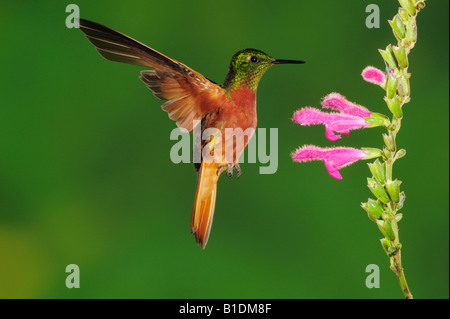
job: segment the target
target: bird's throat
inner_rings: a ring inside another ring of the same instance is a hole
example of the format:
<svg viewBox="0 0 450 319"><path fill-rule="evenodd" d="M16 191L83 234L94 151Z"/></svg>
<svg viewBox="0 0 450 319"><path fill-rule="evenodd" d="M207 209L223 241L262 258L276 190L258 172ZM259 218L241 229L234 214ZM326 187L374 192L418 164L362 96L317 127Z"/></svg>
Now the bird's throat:
<svg viewBox="0 0 450 319"><path fill-rule="evenodd" d="M244 109L242 110L249 109L253 109L256 105L256 90L257 89L253 90L244 85L229 92L229 96L238 107Z"/></svg>

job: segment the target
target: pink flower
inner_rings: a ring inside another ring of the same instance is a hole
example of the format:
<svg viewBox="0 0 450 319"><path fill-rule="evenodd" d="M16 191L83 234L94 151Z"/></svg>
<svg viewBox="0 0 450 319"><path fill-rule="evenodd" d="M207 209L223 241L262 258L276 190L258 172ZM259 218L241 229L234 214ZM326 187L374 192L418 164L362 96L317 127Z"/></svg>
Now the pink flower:
<svg viewBox="0 0 450 319"><path fill-rule="evenodd" d="M308 125L321 124L325 125L325 135L329 140L334 141L342 137L333 133L336 132L344 134L348 136L350 130L358 129L368 127L369 123L365 121L363 117L342 113L338 113L334 112L330 113L323 112L317 109L309 107L305 107L294 113L292 120L302 125L303 126Z"/></svg>
<svg viewBox="0 0 450 319"><path fill-rule="evenodd" d="M372 66L367 66L362 72L362 76L365 81L369 82L374 84L381 85L385 83L385 73L382 71Z"/></svg>
<svg viewBox="0 0 450 319"><path fill-rule="evenodd" d="M370 117L371 113L368 109L362 106L352 102L348 101L345 97L338 93L332 93L323 98L322 104L322 108L327 108L334 109L347 114L355 116L364 117Z"/></svg>
<svg viewBox="0 0 450 319"><path fill-rule="evenodd" d="M293 160L301 163L316 160L323 160L329 174L336 179L342 179L342 177L338 170L349 165L359 160L365 159L369 155L362 150L348 147L322 148L312 145L305 145L294 152L292 155Z"/></svg>

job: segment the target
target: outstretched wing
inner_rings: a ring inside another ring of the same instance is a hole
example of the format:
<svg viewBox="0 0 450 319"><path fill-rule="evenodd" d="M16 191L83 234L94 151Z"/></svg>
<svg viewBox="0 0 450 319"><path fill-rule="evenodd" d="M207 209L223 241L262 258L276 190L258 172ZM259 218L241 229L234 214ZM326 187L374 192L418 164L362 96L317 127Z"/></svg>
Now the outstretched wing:
<svg viewBox="0 0 450 319"><path fill-rule="evenodd" d="M140 79L151 89L156 97L167 101L162 104L162 109L167 112L170 118L176 121L177 126L191 132L194 120L200 121L203 117L217 107L219 100L225 96L224 90L219 86L185 65L162 54L139 42L119 32L89 20L80 19L80 30L85 33L89 41L94 44L98 52L106 59L113 61L150 67L152 70L141 71Z"/></svg>

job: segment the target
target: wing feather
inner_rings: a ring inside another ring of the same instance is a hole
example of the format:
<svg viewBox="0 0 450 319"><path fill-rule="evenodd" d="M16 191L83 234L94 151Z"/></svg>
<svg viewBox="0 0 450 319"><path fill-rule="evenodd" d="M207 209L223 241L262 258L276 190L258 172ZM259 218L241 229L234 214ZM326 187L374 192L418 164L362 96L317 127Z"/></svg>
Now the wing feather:
<svg viewBox="0 0 450 319"><path fill-rule="evenodd" d="M226 97L224 90L219 86L183 64L166 56L135 40L119 32L89 20L80 19L80 30L84 32L89 40L96 48L99 53L108 60L125 63L146 66L152 69L141 71L140 78L158 99L167 100L162 105L162 109L167 112L170 118L175 121L178 126L189 131L193 130L193 120L199 120L216 108L220 99Z"/></svg>

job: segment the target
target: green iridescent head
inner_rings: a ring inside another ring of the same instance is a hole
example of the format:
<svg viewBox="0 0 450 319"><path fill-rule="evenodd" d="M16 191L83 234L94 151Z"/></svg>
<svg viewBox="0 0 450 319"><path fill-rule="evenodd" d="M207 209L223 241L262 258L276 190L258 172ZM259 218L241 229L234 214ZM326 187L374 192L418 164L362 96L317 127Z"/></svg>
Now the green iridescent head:
<svg viewBox="0 0 450 319"><path fill-rule="evenodd" d="M232 58L229 66L229 70L222 87L229 91L231 91L242 86L244 86L252 90L256 91L259 82L264 73L272 66L276 64L298 64L305 63L304 61L288 60L284 60L276 59L261 51L254 49L245 49L237 52Z"/></svg>

